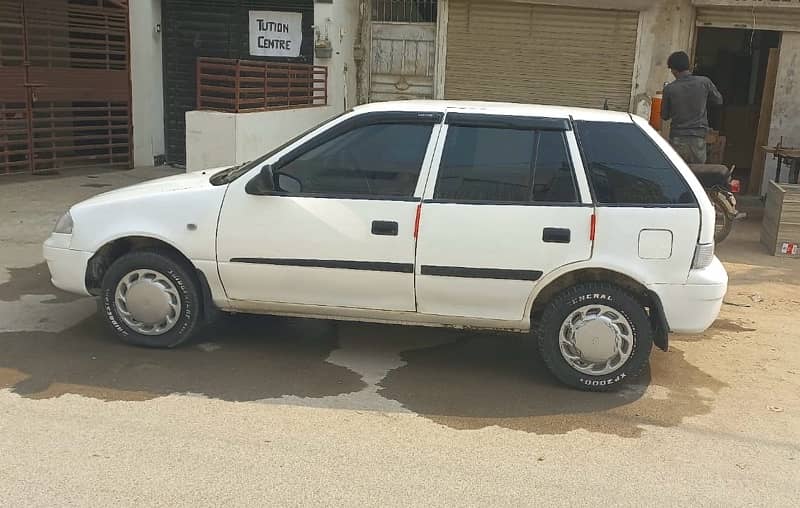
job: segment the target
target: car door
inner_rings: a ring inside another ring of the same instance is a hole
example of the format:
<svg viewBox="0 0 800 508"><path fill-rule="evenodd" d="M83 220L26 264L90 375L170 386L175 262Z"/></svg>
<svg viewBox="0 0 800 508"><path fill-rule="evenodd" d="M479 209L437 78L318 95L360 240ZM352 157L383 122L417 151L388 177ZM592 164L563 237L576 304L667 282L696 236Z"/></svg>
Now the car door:
<svg viewBox="0 0 800 508"><path fill-rule="evenodd" d="M417 251L416 293L419 313L510 321L524 321L527 304L540 277L561 266L591 257L590 229L593 209L585 176L577 152L577 146L568 118L535 118L448 112L435 159L438 163L429 180L421 213Z"/></svg>
<svg viewBox="0 0 800 508"><path fill-rule="evenodd" d="M382 113L352 115L283 156L272 166L278 182L289 182L288 187L265 195L249 195L245 188L249 174L231 185L222 208L219 222L217 248L219 272L227 294L234 306L244 302L260 302L265 309L270 309L270 303L399 311L414 311L415 218L424 187L425 170L433 153L432 133L438 132L442 114Z"/></svg>

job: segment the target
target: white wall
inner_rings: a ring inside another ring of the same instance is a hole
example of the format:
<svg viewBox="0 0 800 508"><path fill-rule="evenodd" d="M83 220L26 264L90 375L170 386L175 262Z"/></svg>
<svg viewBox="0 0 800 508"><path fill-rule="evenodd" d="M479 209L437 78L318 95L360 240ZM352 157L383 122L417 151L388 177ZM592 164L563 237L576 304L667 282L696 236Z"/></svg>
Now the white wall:
<svg viewBox="0 0 800 508"><path fill-rule="evenodd" d="M769 136L769 145L774 146L783 138L783 146L800 147L800 72L800 32L783 32L780 49L780 56ZM762 185L762 194L766 193L768 180L774 179L777 167L777 161L770 156L767 157ZM789 170L785 165L782 169L781 180L786 183Z"/></svg>
<svg viewBox="0 0 800 508"><path fill-rule="evenodd" d="M253 160L312 127L338 114L342 109L331 106L298 109L235 114L206 111L191 111L186 113L187 135L187 157L186 170L191 171L233 165Z"/></svg>
<svg viewBox="0 0 800 508"><path fill-rule="evenodd" d="M165 154L163 98L162 46L161 33L156 33L155 26L161 23L161 0L135 0L129 2L132 102L133 144L133 157L135 166L153 166L154 156Z"/></svg>
<svg viewBox="0 0 800 508"><path fill-rule="evenodd" d="M663 0L651 2L650 7L641 11L636 62L633 79L632 112L649 120L652 97L663 88L665 82L674 79L666 65L667 58L673 52L682 50L691 54L690 46L694 22L694 11L689 0Z"/></svg>
<svg viewBox="0 0 800 508"><path fill-rule="evenodd" d="M340 112L353 107L356 99L356 68L354 58L354 47L359 21L357 0L334 0L333 3L315 3L314 23L320 36L328 38L332 45L333 53L332 57L328 59L315 58L315 64L327 66L329 74L328 81L328 104Z"/></svg>
<svg viewBox="0 0 800 508"><path fill-rule="evenodd" d="M236 118L237 114L208 111L191 111L186 113L186 171L192 171L236 164Z"/></svg>

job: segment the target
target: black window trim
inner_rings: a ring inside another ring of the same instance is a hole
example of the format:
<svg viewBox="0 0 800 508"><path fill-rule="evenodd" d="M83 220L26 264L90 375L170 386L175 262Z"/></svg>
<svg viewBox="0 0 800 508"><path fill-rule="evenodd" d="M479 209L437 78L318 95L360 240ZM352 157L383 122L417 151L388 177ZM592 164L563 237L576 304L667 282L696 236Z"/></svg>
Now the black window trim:
<svg viewBox="0 0 800 508"><path fill-rule="evenodd" d="M342 200L365 201L383 201L406 202L412 202L416 203L422 201L422 197L410 196L372 195L335 193L291 193L279 191L273 191L262 195L275 197L298 198L333 199Z"/></svg>
<svg viewBox="0 0 800 508"><path fill-rule="evenodd" d="M389 111L385 112L371 112L353 116L328 129L299 146L286 153L277 160L273 166L277 171L306 153L333 139L358 128L375 125L390 124L436 125L441 123L444 113L440 112L400 111Z"/></svg>
<svg viewBox="0 0 800 508"><path fill-rule="evenodd" d="M433 126L442 123L444 113L435 111L428 112L422 111L381 111L355 115L322 132L318 135L291 150L280 157L273 165L273 170L278 171L306 153L338 137L358 128L374 125L389 124L404 124ZM288 193L276 190L265 194L269 196L351 200L363 201L367 200L409 202L420 202L422 197L409 196L373 195L338 193L316 193L312 192ZM423 165L420 169L419 177L425 169L423 155ZM426 152L431 143L432 135L429 136Z"/></svg>
<svg viewBox="0 0 800 508"><path fill-rule="evenodd" d="M591 176L589 164L585 151L579 130L576 122L599 123L603 121L576 120L570 115L570 121L576 140L584 171L587 181L593 206L597 208L660 208L699 209L699 203L691 188L682 174L667 155L634 120L630 113L631 118L631 124L641 132L650 144L656 148L662 155L670 167L675 173L686 185L692 195L693 203L664 204L654 203L641 203L637 204L617 203L600 203L597 198ZM629 122L620 122L626 124Z"/></svg>
<svg viewBox="0 0 800 508"><path fill-rule="evenodd" d="M535 206L568 207L580 208L585 207L593 207L594 205L584 203L577 176L577 169L574 163L566 132L572 129L568 120L564 120L570 128L566 129L547 129L527 127L523 128L509 127L492 125L474 124L466 122L462 123L450 123L449 125L460 127L489 128L521 130L530 131L536 133L537 148L538 153L539 131L561 131L565 151L570 168L576 200L568 202L520 201L488 200L475 200L436 198L436 189L439 183L444 155L444 149L448 140L449 130L442 144L442 154L436 172L436 180L434 184L434 197L430 199L424 199L422 203L481 205L508 206ZM473 116L493 117L499 115L480 115L465 112L464 116L475 117ZM448 113L444 120L446 124L453 113ZM530 176L535 179L535 168ZM526 117L513 117L517 118L528 118ZM533 189L533 181L530 188Z"/></svg>
<svg viewBox="0 0 800 508"><path fill-rule="evenodd" d="M485 206L489 205L496 206L515 206L538 207L560 207L583 208L593 208L594 204L590 203L574 202L526 202L483 200L468 200L446 199L439 199L434 198L422 200L423 204L457 204L464 205Z"/></svg>
<svg viewBox="0 0 800 508"><path fill-rule="evenodd" d="M542 117L507 115L477 113L457 112L448 112L444 120L445 124L450 125L468 127L479 127L521 130L556 131L568 131L573 129L569 119Z"/></svg>

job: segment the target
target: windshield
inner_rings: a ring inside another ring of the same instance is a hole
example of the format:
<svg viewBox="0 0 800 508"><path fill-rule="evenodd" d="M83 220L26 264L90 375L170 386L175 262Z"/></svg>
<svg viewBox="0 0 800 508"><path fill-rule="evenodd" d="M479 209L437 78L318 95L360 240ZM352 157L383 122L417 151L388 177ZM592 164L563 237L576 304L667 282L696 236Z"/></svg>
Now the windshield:
<svg viewBox="0 0 800 508"><path fill-rule="evenodd" d="M232 182L250 170L304 137L314 131L352 111L353 110L349 110L333 117L305 131L267 153L256 159L242 164L225 169L213 175L210 179L211 185L223 185Z"/></svg>

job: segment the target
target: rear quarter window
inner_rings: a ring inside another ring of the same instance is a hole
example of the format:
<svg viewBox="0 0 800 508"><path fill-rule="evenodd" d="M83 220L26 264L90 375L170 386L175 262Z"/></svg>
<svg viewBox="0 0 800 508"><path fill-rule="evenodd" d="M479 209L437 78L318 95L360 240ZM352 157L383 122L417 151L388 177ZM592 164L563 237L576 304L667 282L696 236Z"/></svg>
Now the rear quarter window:
<svg viewBox="0 0 800 508"><path fill-rule="evenodd" d="M686 181L656 144L639 127L632 123L598 122L579 121L575 124L594 197L598 204L624 206L696 206L696 200Z"/></svg>

